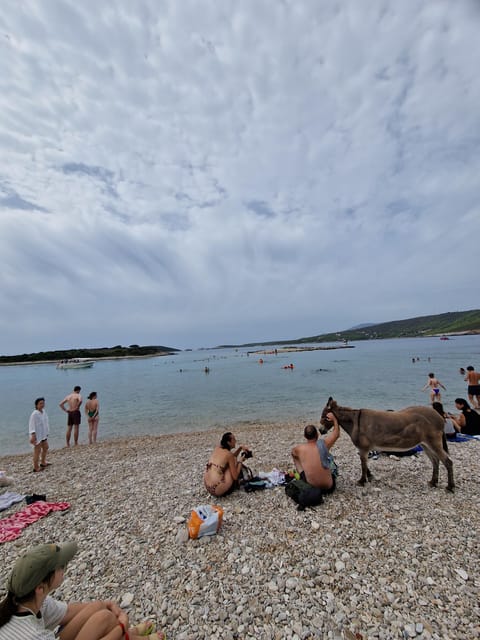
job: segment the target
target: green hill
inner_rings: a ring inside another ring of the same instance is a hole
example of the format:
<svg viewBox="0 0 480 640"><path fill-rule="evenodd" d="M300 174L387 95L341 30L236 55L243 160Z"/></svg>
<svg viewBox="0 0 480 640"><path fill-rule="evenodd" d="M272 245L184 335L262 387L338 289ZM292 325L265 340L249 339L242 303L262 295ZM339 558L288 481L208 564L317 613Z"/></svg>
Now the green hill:
<svg viewBox="0 0 480 640"><path fill-rule="evenodd" d="M31 363L36 362L56 361L74 358L112 358L140 356L171 355L180 350L174 348L162 346L148 346L130 345L128 348L117 345L113 347L73 349L42 352L9 356L0 356L0 364L12 364L20 362L27 362Z"/></svg>
<svg viewBox="0 0 480 640"><path fill-rule="evenodd" d="M354 341L372 339L431 336L449 334L480 333L480 310L469 310L471 311L452 312L436 315L424 316L376 324L365 325L343 331L288 340L257 343L252 343L241 345L245 347L261 345L275 345L315 343L342 341Z"/></svg>

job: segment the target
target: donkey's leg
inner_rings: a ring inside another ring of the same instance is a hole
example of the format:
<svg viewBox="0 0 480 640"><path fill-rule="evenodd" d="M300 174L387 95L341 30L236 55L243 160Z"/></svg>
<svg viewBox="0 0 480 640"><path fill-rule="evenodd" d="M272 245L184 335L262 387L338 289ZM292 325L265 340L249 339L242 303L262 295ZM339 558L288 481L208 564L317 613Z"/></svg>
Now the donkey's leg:
<svg viewBox="0 0 480 640"><path fill-rule="evenodd" d="M371 481L373 477L368 467L367 461L368 455L368 450L359 450L359 454L361 462L362 475L360 479L358 480L357 485L364 486L367 480Z"/></svg>
<svg viewBox="0 0 480 640"><path fill-rule="evenodd" d="M439 471L439 462L437 453L432 449L430 443L422 442L423 448L425 453L429 458L432 464L433 470L431 479L429 483L430 487L437 487L438 483Z"/></svg>
<svg viewBox="0 0 480 640"><path fill-rule="evenodd" d="M444 448L442 439L434 442L424 443L426 447L432 452L432 456L434 456L436 461L436 475L435 472L435 464L432 459L432 464L434 464L434 473L432 477L432 483L436 479L436 484L431 486L437 486L438 482L438 476L439 462L440 460L447 470L448 480L446 489L449 491L454 492L455 485L453 471L453 462Z"/></svg>
<svg viewBox="0 0 480 640"><path fill-rule="evenodd" d="M448 477L447 488L446 486L447 491L454 492L455 487L453 469L453 463L449 456L445 454L445 458L442 461L447 470Z"/></svg>
<svg viewBox="0 0 480 640"><path fill-rule="evenodd" d="M442 445L438 452L438 457L445 467L447 471L448 477L447 488L446 486L447 491L454 492L455 487L453 469L453 463L447 452L444 451L443 444Z"/></svg>

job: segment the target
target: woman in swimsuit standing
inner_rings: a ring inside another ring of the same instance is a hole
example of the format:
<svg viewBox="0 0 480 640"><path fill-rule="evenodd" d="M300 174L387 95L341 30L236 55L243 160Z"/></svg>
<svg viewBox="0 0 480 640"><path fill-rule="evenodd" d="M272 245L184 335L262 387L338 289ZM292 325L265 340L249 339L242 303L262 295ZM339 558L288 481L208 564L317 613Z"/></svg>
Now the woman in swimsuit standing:
<svg viewBox="0 0 480 640"><path fill-rule="evenodd" d="M441 398L440 387L441 387L446 391L446 387L435 377L434 373L429 373L428 378L426 383L422 389L423 392L428 388L430 388L430 399L431 403L436 402L441 402Z"/></svg>
<svg viewBox="0 0 480 640"><path fill-rule="evenodd" d="M99 419L99 403L96 392L91 392L85 405L85 412L88 420L89 434L88 433L89 440L89 444L96 443L97 439L97 435Z"/></svg>
<svg viewBox="0 0 480 640"><path fill-rule="evenodd" d="M227 494L234 490L238 478L241 470L242 464L242 460L237 460L237 456L242 452L248 452L249 448L240 444L234 452L230 451L236 446L236 438L231 432L227 432L222 437L220 445L216 446L206 466L204 477L204 483L207 490L211 495L219 497Z"/></svg>

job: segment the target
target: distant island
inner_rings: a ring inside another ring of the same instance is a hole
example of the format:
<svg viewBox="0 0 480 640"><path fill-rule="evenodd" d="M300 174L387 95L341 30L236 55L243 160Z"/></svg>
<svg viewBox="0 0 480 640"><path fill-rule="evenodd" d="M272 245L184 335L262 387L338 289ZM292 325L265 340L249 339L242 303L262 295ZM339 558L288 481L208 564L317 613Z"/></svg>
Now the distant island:
<svg viewBox="0 0 480 640"><path fill-rule="evenodd" d="M230 348L291 345L340 342L345 346L352 341L409 337L426 337L430 336L449 337L457 335L480 334L480 310L452 312L375 324L365 323L344 331L294 339L240 344L219 345L214 348ZM181 350L176 348L163 346L141 346L134 344L127 347L119 345L112 347L59 350L9 356L0 356L0 365L29 363L52 362L75 358L108 359L173 355Z"/></svg>
<svg viewBox="0 0 480 640"><path fill-rule="evenodd" d="M436 315L424 316L376 324L363 324L347 330L337 332L287 340L248 343L239 345L220 345L219 348L291 345L342 341L344 343L352 341L393 338L412 337L443 336L449 337L455 335L480 334L480 310L469 310L471 311L451 312Z"/></svg>
<svg viewBox="0 0 480 640"><path fill-rule="evenodd" d="M169 355L173 355L181 350L175 348L162 346L141 346L133 344L127 347L119 345L111 347L59 350L9 356L0 356L0 365L27 363L57 362L58 361L76 358L107 359L160 356Z"/></svg>

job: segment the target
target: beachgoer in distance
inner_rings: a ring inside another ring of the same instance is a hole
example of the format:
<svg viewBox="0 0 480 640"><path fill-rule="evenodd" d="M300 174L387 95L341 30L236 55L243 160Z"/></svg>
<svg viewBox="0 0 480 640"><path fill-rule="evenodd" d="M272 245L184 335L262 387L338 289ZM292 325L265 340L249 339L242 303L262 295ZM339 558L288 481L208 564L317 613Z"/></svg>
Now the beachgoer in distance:
<svg viewBox="0 0 480 640"><path fill-rule="evenodd" d="M456 440L456 433L461 432L461 428L456 420L451 414L447 414L444 410L442 403L438 402L433 402L432 407L444 420L444 432L448 440Z"/></svg>
<svg viewBox="0 0 480 640"><path fill-rule="evenodd" d="M219 497L230 493L237 487L237 481L241 471L243 461L236 458L240 453L244 459L246 453L251 453L249 448L240 444L234 452L230 451L236 447L236 439L232 432L228 432L222 435L220 444L216 446L206 466L204 474L204 484L206 489L211 495Z"/></svg>
<svg viewBox="0 0 480 640"><path fill-rule="evenodd" d="M63 581L65 567L77 551L77 543L65 543L63 544L43 544L32 548L18 558L7 582L7 595L0 605L0 640L20 639L25 640L56 640L121 640L128 638L135 640L141 636L148 636L149 640L160 640L165 634L152 633L155 624L148 620L136 627L130 627L127 614L116 604L110 601L95 601L88 603L67 603L51 598L50 593L59 587ZM56 635L55 630L60 624L60 632Z"/></svg>
<svg viewBox="0 0 480 640"><path fill-rule="evenodd" d="M461 433L468 435L480 435L480 414L473 410L465 399L461 398L455 398L455 406L461 413L456 419L456 421L461 428Z"/></svg>
<svg viewBox="0 0 480 640"><path fill-rule="evenodd" d="M300 473L300 477L311 485L325 490L325 492L332 492L335 488L335 478L332 474L329 466L322 459L317 442L319 438L319 434L317 428L313 425L307 425L304 430L304 436L307 442L302 444L296 445L292 450L292 455L296 469ZM340 435L340 429L338 421L336 417L333 413L328 413L326 417L329 422L333 423L333 428L321 442L321 446L326 448L328 454Z"/></svg>
<svg viewBox="0 0 480 640"><path fill-rule="evenodd" d="M467 366L467 371L466 375L464 379L468 382L468 387L467 391L469 400L475 409L480 409L480 373L475 371L474 366Z"/></svg>
<svg viewBox="0 0 480 640"><path fill-rule="evenodd" d="M89 444L93 444L97 442L97 437L99 418L99 403L96 392L91 392L88 396L87 401L85 405L85 413L87 417L88 423L89 432L88 434Z"/></svg>
<svg viewBox="0 0 480 640"><path fill-rule="evenodd" d="M79 426L81 422L81 418L80 407L82 403L82 398L80 394L81 388L80 386L75 386L73 392L68 395L59 404L60 408L68 414L66 437L66 446L70 448L70 440L73 426L74 444L78 445L79 430ZM68 409L64 408L67 403L68 405Z"/></svg>
<svg viewBox="0 0 480 640"><path fill-rule="evenodd" d="M428 388L430 388L430 400L433 404L434 401L441 402L441 398L440 387L441 387L446 391L446 387L436 378L434 373L429 373L428 378L426 383L422 389L423 392Z"/></svg>
<svg viewBox="0 0 480 640"><path fill-rule="evenodd" d="M34 404L35 408L30 417L29 424L30 444L34 446L33 453L33 472L39 472L46 468L50 464L46 462L46 458L49 447L47 438L49 434L49 422L47 414L45 410L45 399L41 397L35 400Z"/></svg>

